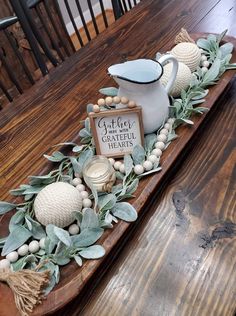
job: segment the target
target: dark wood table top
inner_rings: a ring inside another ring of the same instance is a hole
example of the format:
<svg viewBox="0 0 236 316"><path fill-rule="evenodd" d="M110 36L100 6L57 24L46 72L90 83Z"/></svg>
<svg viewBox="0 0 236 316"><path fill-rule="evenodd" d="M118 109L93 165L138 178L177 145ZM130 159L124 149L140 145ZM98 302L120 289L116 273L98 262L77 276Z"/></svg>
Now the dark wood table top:
<svg viewBox="0 0 236 316"><path fill-rule="evenodd" d="M176 169L146 213L138 223L124 246L112 254L109 271L97 282L95 277L74 300L54 315L143 315L147 316L192 315L233 315L236 310L236 259L235 176L233 172L235 157L235 144L234 137L236 113L236 80L232 81L218 101L206 124L200 131L192 148ZM38 174L49 166L42 155L52 151L51 145L62 142L77 139L79 122L84 116L86 104L98 100L100 87L114 85L113 80L107 76L106 70L110 65L128 58L151 57L172 42L182 26L190 32L213 32L218 33L228 28L230 35L236 36L235 17L236 13L235 0L161 0L143 0L139 5L115 23L107 30L44 78L29 91L0 112L0 200L10 199L9 190L26 181L28 175Z"/></svg>

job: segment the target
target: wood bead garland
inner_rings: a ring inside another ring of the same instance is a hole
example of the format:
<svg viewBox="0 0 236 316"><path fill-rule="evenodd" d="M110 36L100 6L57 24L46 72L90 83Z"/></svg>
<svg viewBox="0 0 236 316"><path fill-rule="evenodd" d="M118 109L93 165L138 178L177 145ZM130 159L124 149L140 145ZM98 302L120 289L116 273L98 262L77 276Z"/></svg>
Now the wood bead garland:
<svg viewBox="0 0 236 316"><path fill-rule="evenodd" d="M122 96L123 97L115 96L113 97L109 96L105 98L106 99L102 98L98 99L97 104L94 104L93 107L93 112L95 113L99 113L101 109L99 108L102 107L106 106L110 106L113 104L120 104L120 103L127 106L129 108L133 108L137 106L136 102L132 100L130 100L126 97Z"/></svg>

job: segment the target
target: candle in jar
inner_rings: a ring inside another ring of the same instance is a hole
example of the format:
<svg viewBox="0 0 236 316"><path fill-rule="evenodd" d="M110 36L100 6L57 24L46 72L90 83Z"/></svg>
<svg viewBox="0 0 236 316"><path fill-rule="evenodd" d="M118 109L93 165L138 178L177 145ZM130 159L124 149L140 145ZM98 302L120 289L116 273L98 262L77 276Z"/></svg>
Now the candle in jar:
<svg viewBox="0 0 236 316"><path fill-rule="evenodd" d="M83 169L83 176L86 183L89 186L93 185L98 192L112 191L111 190L111 188L115 181L116 180L115 171L112 166L110 162L106 157L100 156L94 156L85 166Z"/></svg>
<svg viewBox="0 0 236 316"><path fill-rule="evenodd" d="M100 177L105 173L107 172L108 166L102 162L98 162L93 164L87 169L87 176L90 177L91 177L95 178Z"/></svg>

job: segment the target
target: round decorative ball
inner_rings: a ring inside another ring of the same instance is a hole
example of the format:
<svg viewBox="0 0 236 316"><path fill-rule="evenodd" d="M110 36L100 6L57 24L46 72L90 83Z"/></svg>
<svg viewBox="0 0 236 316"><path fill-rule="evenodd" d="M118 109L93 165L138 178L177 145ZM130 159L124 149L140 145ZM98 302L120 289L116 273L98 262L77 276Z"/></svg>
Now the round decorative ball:
<svg viewBox="0 0 236 316"><path fill-rule="evenodd" d="M151 153L153 153L151 154L157 156L155 157L160 157L162 154L162 150L158 148L154 148L156 149L153 149Z"/></svg>
<svg viewBox="0 0 236 316"><path fill-rule="evenodd" d="M18 251L17 251L20 256L25 256L27 253L28 255L29 247L27 244L25 244L18 248Z"/></svg>
<svg viewBox="0 0 236 316"><path fill-rule="evenodd" d="M77 178L77 177L72 180L72 185L76 187L78 184L82 184L82 182L81 178Z"/></svg>
<svg viewBox="0 0 236 316"><path fill-rule="evenodd" d="M123 163L122 163L119 168L119 170L121 173L125 173L125 167Z"/></svg>
<svg viewBox="0 0 236 316"><path fill-rule="evenodd" d="M73 224L69 226L68 230L71 235L77 235L79 232L79 226L77 224Z"/></svg>
<svg viewBox="0 0 236 316"><path fill-rule="evenodd" d="M83 199L89 198L88 197L89 195L87 191L81 191L80 194L82 198Z"/></svg>
<svg viewBox="0 0 236 316"><path fill-rule="evenodd" d="M201 53L197 45L193 43L185 42L177 44L173 49L172 49L170 53L180 62L184 63L186 65L190 68L191 72L193 72L196 70L200 63L201 59Z"/></svg>
<svg viewBox="0 0 236 316"><path fill-rule="evenodd" d="M208 68L206 67L202 67L201 69L203 74L205 74L208 70Z"/></svg>
<svg viewBox="0 0 236 316"><path fill-rule="evenodd" d="M3 259L1 260L0 261L0 269L5 269L10 268L10 261L7 259Z"/></svg>
<svg viewBox="0 0 236 316"><path fill-rule="evenodd" d="M116 161L114 164L114 169L118 171L120 167L122 164L122 162L120 161Z"/></svg>
<svg viewBox="0 0 236 316"><path fill-rule="evenodd" d="M143 163L143 166L146 171L150 171L153 167L153 163L151 161L147 160Z"/></svg>
<svg viewBox="0 0 236 316"><path fill-rule="evenodd" d="M100 112L100 108L99 105L95 104L94 106L93 104L93 112L98 113Z"/></svg>
<svg viewBox="0 0 236 316"><path fill-rule="evenodd" d="M156 149L160 149L161 151L164 150L165 146L165 143L163 141L159 141L155 143L155 147Z"/></svg>
<svg viewBox="0 0 236 316"><path fill-rule="evenodd" d="M108 158L108 159L112 166L115 164L115 160L112 158Z"/></svg>
<svg viewBox="0 0 236 316"><path fill-rule="evenodd" d="M160 142L165 142L167 140L167 136L163 134L161 134L157 136L157 141Z"/></svg>
<svg viewBox="0 0 236 316"><path fill-rule="evenodd" d="M11 261L12 263L17 261L19 256L17 251L12 251L14 252L10 252L6 257L7 261L8 259L10 263Z"/></svg>
<svg viewBox="0 0 236 316"><path fill-rule="evenodd" d="M32 253L37 253L35 252L39 251L40 245L39 247L39 242L35 240L34 240L30 242L29 247L29 252Z"/></svg>
<svg viewBox="0 0 236 316"><path fill-rule="evenodd" d="M189 86L191 79L192 76L190 68L182 62L177 63L179 64L178 70L174 85L170 93L173 97L177 97L180 95L181 91L182 90L186 89ZM172 72L173 63L169 63L164 66L164 72L160 80L163 85L166 86L168 82Z"/></svg>
<svg viewBox="0 0 236 316"><path fill-rule="evenodd" d="M90 199L87 198L83 199L83 200L82 204L84 208L90 208L92 205L92 201Z"/></svg>
<svg viewBox="0 0 236 316"><path fill-rule="evenodd" d="M137 175L141 175L144 171L144 167L143 166L138 164L139 165L135 165L134 170L135 174Z"/></svg>
<svg viewBox="0 0 236 316"><path fill-rule="evenodd" d="M157 156L154 154L150 154L152 155L148 156L147 160L153 162L151 163L156 163L158 160Z"/></svg>
<svg viewBox="0 0 236 316"><path fill-rule="evenodd" d="M57 226L62 228L67 226L71 224L74 220L73 211L80 211L82 207L82 199L80 194L78 190L73 186L67 183L61 182L56 182L46 186L45 188L40 191L35 200L34 205L35 215L37 219L40 223L44 225L53 224Z"/></svg>
<svg viewBox="0 0 236 316"><path fill-rule="evenodd" d="M40 239L39 244L39 245L41 249L45 249L45 239L47 238L44 237Z"/></svg>

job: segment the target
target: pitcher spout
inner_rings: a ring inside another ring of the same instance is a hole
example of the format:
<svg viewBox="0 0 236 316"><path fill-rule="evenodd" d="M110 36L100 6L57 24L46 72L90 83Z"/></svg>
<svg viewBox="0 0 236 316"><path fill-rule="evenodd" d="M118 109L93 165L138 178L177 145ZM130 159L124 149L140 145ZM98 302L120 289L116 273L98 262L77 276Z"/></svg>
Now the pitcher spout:
<svg viewBox="0 0 236 316"><path fill-rule="evenodd" d="M138 59L136 60L129 61L122 63L113 65L108 68L108 72L114 79L119 85L124 81L139 84L147 84L155 82L162 76L163 71L163 67L159 62L149 59Z"/></svg>

